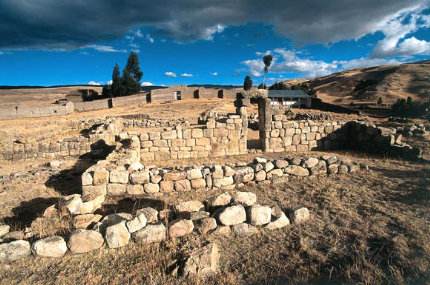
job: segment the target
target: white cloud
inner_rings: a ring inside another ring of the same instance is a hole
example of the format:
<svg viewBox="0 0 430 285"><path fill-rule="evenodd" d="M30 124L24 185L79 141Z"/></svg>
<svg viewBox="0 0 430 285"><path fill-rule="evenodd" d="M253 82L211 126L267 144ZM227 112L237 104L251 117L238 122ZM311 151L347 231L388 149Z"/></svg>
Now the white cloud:
<svg viewBox="0 0 430 285"><path fill-rule="evenodd" d="M147 86L154 86L154 84L150 82L142 82L141 85L142 86L146 87Z"/></svg>
<svg viewBox="0 0 430 285"><path fill-rule="evenodd" d="M167 85L163 84L160 86L164 87Z"/></svg>
<svg viewBox="0 0 430 285"><path fill-rule="evenodd" d="M179 76L183 77L193 77L193 74L185 73L184 73Z"/></svg>
<svg viewBox="0 0 430 285"><path fill-rule="evenodd" d="M218 73L216 72L211 73L212 76L218 76Z"/></svg>
<svg viewBox="0 0 430 285"><path fill-rule="evenodd" d="M428 54L430 51L430 43L424 40L420 40L414 37L407 38L407 35L415 32L421 28L430 28L430 16L420 14L424 8L420 6L414 8L400 11L392 18L381 22L378 26L378 30L385 34L385 38L379 41L375 46L369 57L376 58L408 56L423 54Z"/></svg>
<svg viewBox="0 0 430 285"><path fill-rule="evenodd" d="M399 64L403 62L395 59L372 58L367 58L363 57L362 58L350 60L348 61L334 61L335 64L339 64L340 66L339 70L337 71L353 69L363 67L368 67L382 65L388 65Z"/></svg>
<svg viewBox="0 0 430 285"><path fill-rule="evenodd" d="M142 38L143 36L143 35L140 30L141 29L137 29L134 33L137 37Z"/></svg>
<svg viewBox="0 0 430 285"><path fill-rule="evenodd" d="M170 72L165 72L164 75L168 77L177 77L176 73Z"/></svg>
<svg viewBox="0 0 430 285"><path fill-rule="evenodd" d="M110 85L111 85L113 81L111 80L110 80L105 84Z"/></svg>
<svg viewBox="0 0 430 285"><path fill-rule="evenodd" d="M149 35L151 34L147 34L146 37L149 41L150 43L154 43L154 39Z"/></svg>
<svg viewBox="0 0 430 285"><path fill-rule="evenodd" d="M101 83L93 82L95 81L90 81L88 84L88 85L99 86L101 85Z"/></svg>
<svg viewBox="0 0 430 285"><path fill-rule="evenodd" d="M118 50L116 49L111 46L103 45L91 45L86 47L87 48L92 48L100 52L126 52L128 51L124 49Z"/></svg>

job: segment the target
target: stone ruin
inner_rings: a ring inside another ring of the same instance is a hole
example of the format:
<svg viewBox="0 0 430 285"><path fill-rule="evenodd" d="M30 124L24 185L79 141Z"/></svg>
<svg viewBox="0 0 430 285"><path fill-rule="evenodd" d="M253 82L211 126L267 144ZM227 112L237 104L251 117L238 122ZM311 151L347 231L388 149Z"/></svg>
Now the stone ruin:
<svg viewBox="0 0 430 285"><path fill-rule="evenodd" d="M383 151L388 155L417 159L422 151L401 142L401 136L393 129L379 127L358 121L344 122L303 120L289 121L286 115L272 115L270 101L263 92L253 90L245 93L235 102L237 113L221 116L208 112L205 116L203 124L195 126L186 121L152 120L145 116L111 118L91 130L88 138L90 142L102 140L116 148L107 157L89 168L82 174L82 193L63 197L59 205L53 205L45 210L44 217L70 215L73 230L66 238L58 236L44 237L38 240L28 232L26 237L35 241L31 244L22 238L15 241L8 225L0 225L0 262L11 262L30 255L45 257L61 257L68 251L74 255L99 249L105 244L110 248L124 247L130 242L147 244L164 241L169 238L178 238L193 233L222 237L233 235L242 237L264 230L274 230L305 222L311 215L308 209L299 205L292 209L282 209L277 205L262 206L257 203L255 194L241 190L245 185L268 184L323 175L339 175L369 170L366 164L332 155L313 156L295 153L312 150L325 150L348 148L366 151ZM246 108L252 100L257 100L259 109L258 120L262 152L284 152L286 156L279 159L256 158L249 162L163 167L155 165L153 161L188 158L201 158L245 154L250 152L247 148L248 115ZM144 197L156 194L203 190L211 191L219 189L228 191L204 201L193 200L167 206L163 209L144 208L137 210L135 214L119 213L103 216L98 214L107 199L122 197ZM207 276L216 273L219 257L218 244L212 242L190 254L183 269L185 275ZM142 128L142 132L125 130L129 127ZM161 130L144 130L153 127L164 128ZM3 158L10 158L9 153L3 153Z"/></svg>

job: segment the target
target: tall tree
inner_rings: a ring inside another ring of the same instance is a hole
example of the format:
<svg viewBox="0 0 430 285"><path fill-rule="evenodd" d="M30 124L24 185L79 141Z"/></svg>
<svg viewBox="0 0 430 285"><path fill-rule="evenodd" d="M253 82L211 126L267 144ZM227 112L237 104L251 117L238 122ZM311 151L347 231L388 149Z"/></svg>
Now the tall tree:
<svg viewBox="0 0 430 285"><path fill-rule="evenodd" d="M270 54L268 54L263 57L263 61L265 66L264 69L263 82L262 82L264 87L265 85L265 78L266 74L269 70L269 68L272 62L273 58L274 57Z"/></svg>
<svg viewBox="0 0 430 285"><path fill-rule="evenodd" d="M110 87L110 92L113 97L116 97L121 96L122 83L121 82L120 68L119 67L116 63L112 74L112 83Z"/></svg>
<svg viewBox="0 0 430 285"><path fill-rule="evenodd" d="M251 76L246 76L244 80L244 84L243 87L245 91L248 90L250 90L252 88L253 82L251 78L249 77Z"/></svg>
<svg viewBox="0 0 430 285"><path fill-rule="evenodd" d="M140 81L143 75L143 72L140 70L138 57L137 53L133 52L131 52L128 58L126 67L124 68L129 71L130 75L135 81L137 87L137 91L140 91Z"/></svg>
<svg viewBox="0 0 430 285"><path fill-rule="evenodd" d="M138 85L130 72L130 71L125 68L123 71L123 74L121 80L121 89L120 96L126 96L138 93L139 89Z"/></svg>

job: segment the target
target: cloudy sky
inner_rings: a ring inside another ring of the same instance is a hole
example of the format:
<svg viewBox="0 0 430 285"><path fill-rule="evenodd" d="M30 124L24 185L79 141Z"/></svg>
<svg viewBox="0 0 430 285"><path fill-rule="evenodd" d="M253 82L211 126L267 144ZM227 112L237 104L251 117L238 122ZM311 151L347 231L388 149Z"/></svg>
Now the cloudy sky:
<svg viewBox="0 0 430 285"><path fill-rule="evenodd" d="M170 1L134 0L77 0L69 1L47 0L0 0L0 85L49 85L94 83L103 84L109 82L114 64L118 63L122 70L130 51L138 52L144 75L142 81L144 85L201 84L242 84L244 76L251 75L256 83L261 82L263 64L261 59L264 54L271 53L275 59L267 78L272 82L299 77L316 77L351 68L422 60L430 58L430 0L258 0L174 0Z"/></svg>

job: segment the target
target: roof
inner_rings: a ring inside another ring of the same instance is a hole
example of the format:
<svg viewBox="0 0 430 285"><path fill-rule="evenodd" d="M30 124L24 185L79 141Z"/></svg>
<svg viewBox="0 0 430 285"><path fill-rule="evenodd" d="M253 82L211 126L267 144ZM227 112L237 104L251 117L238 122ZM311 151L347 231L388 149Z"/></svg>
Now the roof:
<svg viewBox="0 0 430 285"><path fill-rule="evenodd" d="M268 93L268 97L271 98L311 98L311 96L305 93L301 90L269 90Z"/></svg>

